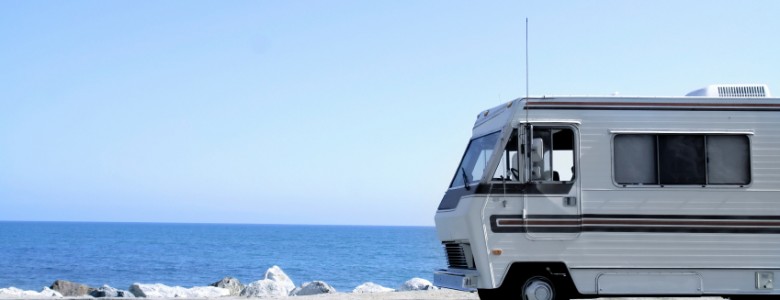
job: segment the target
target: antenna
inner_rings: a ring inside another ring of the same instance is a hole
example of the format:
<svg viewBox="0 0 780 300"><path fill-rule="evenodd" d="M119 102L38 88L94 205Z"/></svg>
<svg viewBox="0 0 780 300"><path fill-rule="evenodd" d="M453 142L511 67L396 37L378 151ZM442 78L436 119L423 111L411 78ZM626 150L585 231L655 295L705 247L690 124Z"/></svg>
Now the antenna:
<svg viewBox="0 0 780 300"><path fill-rule="evenodd" d="M529 34L528 33L528 19L526 16L525 29L525 55L526 87L526 96L525 100L526 102L524 106L526 114L526 122L527 124L529 119L528 114L529 88L529 55L528 38Z"/></svg>
<svg viewBox="0 0 780 300"><path fill-rule="evenodd" d="M526 100L528 99L529 95L529 57L528 48L529 50L528 43L528 18L526 18L525 27L525 56L526 78Z"/></svg>

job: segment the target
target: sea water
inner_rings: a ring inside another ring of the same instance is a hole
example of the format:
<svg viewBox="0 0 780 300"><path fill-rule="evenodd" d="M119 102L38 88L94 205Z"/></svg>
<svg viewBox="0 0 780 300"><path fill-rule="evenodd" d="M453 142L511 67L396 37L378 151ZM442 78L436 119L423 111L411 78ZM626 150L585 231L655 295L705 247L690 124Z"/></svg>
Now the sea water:
<svg viewBox="0 0 780 300"><path fill-rule="evenodd" d="M228 276L236 277L243 283L263 279L264 271L274 265L280 266L298 286L307 281L321 280L333 286L339 291L348 292L364 282L372 282L395 289L408 279L416 277L432 280L432 271L445 265L444 253L432 227L394 227L274 225L199 224L39 222L0 222L0 288L7 287L36 290L62 279L98 287L105 284L125 290L133 283L160 283L171 286L205 286Z"/></svg>

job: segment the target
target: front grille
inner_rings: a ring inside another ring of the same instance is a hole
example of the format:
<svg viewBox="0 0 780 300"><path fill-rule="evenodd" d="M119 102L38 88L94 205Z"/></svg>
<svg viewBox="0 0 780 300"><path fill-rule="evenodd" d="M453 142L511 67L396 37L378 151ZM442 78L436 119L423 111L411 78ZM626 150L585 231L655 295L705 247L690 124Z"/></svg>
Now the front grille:
<svg viewBox="0 0 780 300"><path fill-rule="evenodd" d="M443 243L448 262L448 266L451 268L472 269L474 268L474 263L472 254L471 249L469 244L461 243Z"/></svg>

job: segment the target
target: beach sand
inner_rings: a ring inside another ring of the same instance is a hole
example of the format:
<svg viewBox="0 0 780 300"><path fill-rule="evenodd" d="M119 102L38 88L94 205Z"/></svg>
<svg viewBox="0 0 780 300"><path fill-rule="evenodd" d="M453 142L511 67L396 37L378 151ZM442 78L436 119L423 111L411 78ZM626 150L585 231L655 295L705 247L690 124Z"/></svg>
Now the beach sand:
<svg viewBox="0 0 780 300"><path fill-rule="evenodd" d="M479 299L476 293L472 293L449 290L438 290L434 291L418 291L398 292L376 293L359 294L349 293L341 293L306 296L299 296L288 298L290 300L348 300L437 300L441 299L458 300L477 300Z"/></svg>
<svg viewBox="0 0 780 300"><path fill-rule="evenodd" d="M221 299L240 300L253 299L277 299L300 300L445 300L477 300L479 299L476 293L472 293L449 290L438 290L434 291L421 291L397 292L361 294L345 293L326 294L309 296L282 297L278 298L247 298L243 297L227 298L218 298ZM640 298L597 298L601 300L689 300L692 298ZM708 300L721 300L724 298L718 297L703 297L695 299ZM176 298L178 300L182 298Z"/></svg>

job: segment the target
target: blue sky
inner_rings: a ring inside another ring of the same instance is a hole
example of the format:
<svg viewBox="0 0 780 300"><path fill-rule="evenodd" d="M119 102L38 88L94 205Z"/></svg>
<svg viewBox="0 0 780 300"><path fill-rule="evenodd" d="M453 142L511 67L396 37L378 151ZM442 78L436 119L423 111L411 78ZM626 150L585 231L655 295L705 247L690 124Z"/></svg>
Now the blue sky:
<svg viewBox="0 0 780 300"><path fill-rule="evenodd" d="M295 224L432 225L434 213L466 145L475 116L481 110L524 95L524 18L530 18L531 95L567 94L680 95L712 83L763 83L780 90L778 1L214 1L171 1L1 1L0 9L0 220L262 223Z"/></svg>

